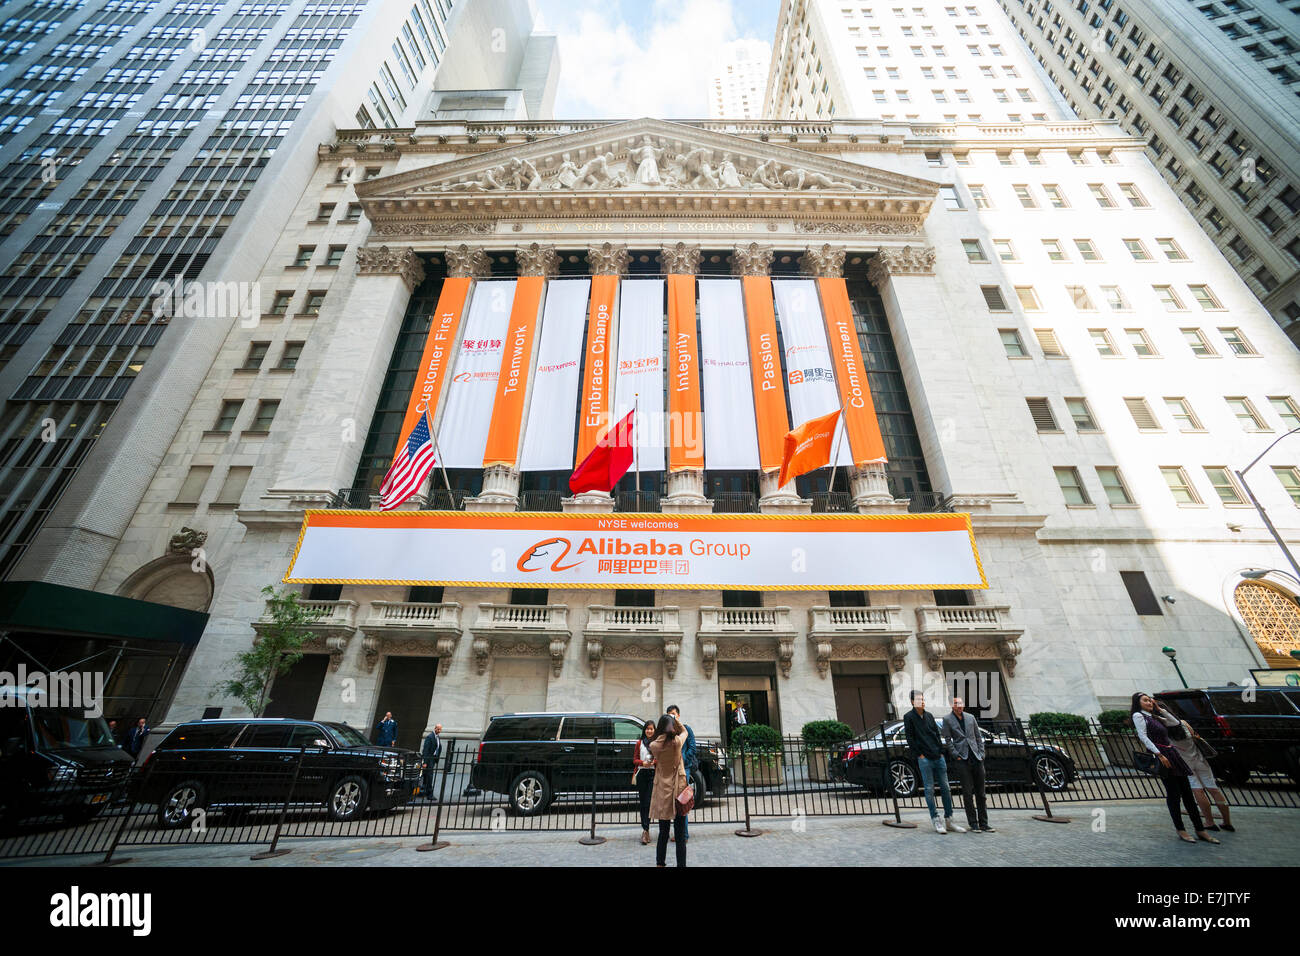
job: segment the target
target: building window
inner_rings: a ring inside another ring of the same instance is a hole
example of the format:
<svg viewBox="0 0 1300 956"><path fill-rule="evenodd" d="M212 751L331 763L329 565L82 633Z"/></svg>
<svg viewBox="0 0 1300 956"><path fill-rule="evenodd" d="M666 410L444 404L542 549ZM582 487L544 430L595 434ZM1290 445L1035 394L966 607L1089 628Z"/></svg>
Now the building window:
<svg viewBox="0 0 1300 956"><path fill-rule="evenodd" d="M1258 354L1239 328L1218 328L1233 354L1241 356Z"/></svg>
<svg viewBox="0 0 1300 956"><path fill-rule="evenodd" d="M259 369L269 349L269 342L252 342L241 369L243 371L255 371Z"/></svg>
<svg viewBox="0 0 1300 956"><path fill-rule="evenodd" d="M236 466L229 469L221 488L213 502L214 507L219 505L233 507L238 505L244 489L251 474L252 468L245 466Z"/></svg>
<svg viewBox="0 0 1300 956"><path fill-rule="evenodd" d="M1221 310L1223 308L1215 296L1207 285L1189 285L1189 289L1202 309L1207 311L1214 310Z"/></svg>
<svg viewBox="0 0 1300 956"><path fill-rule="evenodd" d="M1028 357L1019 332L1014 329L1000 329L999 334L1008 358L1024 358Z"/></svg>
<svg viewBox="0 0 1300 956"><path fill-rule="evenodd" d="M1009 310L999 286L993 285L988 286L981 286L981 291L986 305L991 312L1005 312Z"/></svg>
<svg viewBox="0 0 1300 956"><path fill-rule="evenodd" d="M1088 329L1089 333L1095 347L1099 355L1103 357L1117 357L1119 354L1107 330L1103 329Z"/></svg>
<svg viewBox="0 0 1300 956"><path fill-rule="evenodd" d="M279 400L263 400L258 403L256 415L252 424L248 431L259 433L269 432L273 420L280 404Z"/></svg>
<svg viewBox="0 0 1300 956"><path fill-rule="evenodd" d="M342 221L345 222L355 222L359 221L362 215L362 205L358 203L350 203L347 208L346 213Z"/></svg>
<svg viewBox="0 0 1300 956"><path fill-rule="evenodd" d="M212 430L218 432L229 433L232 429L242 405L242 400L225 400L222 404L218 417Z"/></svg>
<svg viewBox="0 0 1300 956"><path fill-rule="evenodd" d="M1233 414L1241 424L1244 430L1250 432L1271 431L1250 401L1244 397L1226 397L1225 400Z"/></svg>
<svg viewBox="0 0 1300 956"><path fill-rule="evenodd" d="M1015 289L1019 302L1022 308L1027 311L1039 311L1041 307L1040 303L1035 291L1032 286L1017 286Z"/></svg>
<svg viewBox="0 0 1300 956"><path fill-rule="evenodd" d="M982 185L973 185L969 187L975 209L988 209L993 208Z"/></svg>
<svg viewBox="0 0 1300 956"><path fill-rule="evenodd" d="M1119 185L1121 193L1132 208L1149 208L1149 203L1135 185L1131 183L1123 183Z"/></svg>
<svg viewBox="0 0 1300 956"><path fill-rule="evenodd" d="M1184 309L1184 306L1173 287L1166 285L1153 285L1152 288L1156 295L1159 301L1163 304L1166 311L1180 311Z"/></svg>
<svg viewBox="0 0 1300 956"><path fill-rule="evenodd" d="M1074 242L1084 262L1097 262L1102 260L1092 240L1088 239L1075 239Z"/></svg>
<svg viewBox="0 0 1300 956"><path fill-rule="evenodd" d="M1096 471L1108 501L1112 505L1132 505L1134 501L1123 479L1118 467L1112 466L1097 466Z"/></svg>
<svg viewBox="0 0 1300 956"><path fill-rule="evenodd" d="M1293 504L1300 506L1300 470L1293 466L1272 466L1272 470L1280 483L1290 498Z"/></svg>
<svg viewBox="0 0 1300 956"><path fill-rule="evenodd" d="M1066 285L1067 294L1073 303L1075 308L1080 311L1096 311L1095 306L1092 302L1088 293L1086 287L1078 285Z"/></svg>
<svg viewBox="0 0 1300 956"><path fill-rule="evenodd" d="M1028 209L1033 209L1038 208L1037 203L1032 194L1028 185L1021 184L1012 186L1023 208Z"/></svg>
<svg viewBox="0 0 1300 956"><path fill-rule="evenodd" d="M1142 616L1162 616L1162 610L1143 571L1121 571L1120 574L1136 613Z"/></svg>
<svg viewBox="0 0 1300 956"><path fill-rule="evenodd" d="M1092 504L1081 481L1077 468L1073 467L1055 467L1054 471L1067 505L1088 506Z"/></svg>
<svg viewBox="0 0 1300 956"><path fill-rule="evenodd" d="M1047 398L1026 398L1027 405L1038 432L1057 432L1061 431L1056 421Z"/></svg>
<svg viewBox="0 0 1300 956"><path fill-rule="evenodd" d="M1201 506L1202 501L1188 478L1184 469L1180 466L1162 466L1160 470L1178 506Z"/></svg>
<svg viewBox="0 0 1300 956"><path fill-rule="evenodd" d="M346 251L346 245L329 245L327 255L324 265L332 267L337 267L341 262Z"/></svg>
<svg viewBox="0 0 1300 956"><path fill-rule="evenodd" d="M1065 398L1066 406L1077 430L1083 432L1100 431L1092 415L1090 407L1085 398L1081 397Z"/></svg>
<svg viewBox="0 0 1300 956"><path fill-rule="evenodd" d="M1145 398L1139 397L1127 397L1124 401L1139 431L1161 431L1161 427L1151 410Z"/></svg>
<svg viewBox="0 0 1300 956"><path fill-rule="evenodd" d="M1245 498L1228 468L1221 466L1203 466L1203 470L1210 483L1218 495L1222 505L1245 505Z"/></svg>
<svg viewBox="0 0 1300 956"><path fill-rule="evenodd" d="M1289 431L1300 427L1300 408L1292 397L1284 396L1269 396L1268 401L1281 420L1285 429Z"/></svg>
<svg viewBox="0 0 1300 956"><path fill-rule="evenodd" d="M1185 328L1180 330L1193 353L1199 357L1217 356L1217 354L1201 330L1194 328Z"/></svg>
<svg viewBox="0 0 1300 956"><path fill-rule="evenodd" d="M1045 184L1043 188L1050 204L1055 208L1068 208L1069 204L1059 186L1050 184Z"/></svg>
<svg viewBox="0 0 1300 956"><path fill-rule="evenodd" d="M965 209L955 186L940 186L940 193L943 200L945 209L950 210L960 210Z"/></svg>
<svg viewBox="0 0 1300 956"><path fill-rule="evenodd" d="M1050 329L1034 329L1034 334L1043 352L1045 358L1065 358L1066 354L1054 331Z"/></svg>
<svg viewBox="0 0 1300 956"><path fill-rule="evenodd" d="M313 245L299 245L293 265L296 267L305 267L309 265L316 247Z"/></svg>
<svg viewBox="0 0 1300 956"><path fill-rule="evenodd" d="M1001 239L994 239L993 243L995 251L1000 261L1007 262L1014 262L1018 260L1011 240Z"/></svg>
<svg viewBox="0 0 1300 956"><path fill-rule="evenodd" d="M985 263L989 261L985 254L979 239L963 239L962 244L969 262L976 263Z"/></svg>
<svg viewBox="0 0 1300 956"><path fill-rule="evenodd" d="M291 370L296 368L297 361L301 355L305 343L300 341L291 341L285 343L283 351L277 368Z"/></svg>
<svg viewBox="0 0 1300 956"><path fill-rule="evenodd" d="M326 293L323 291L308 291L305 301L302 314L312 316L319 315Z"/></svg>
<svg viewBox="0 0 1300 956"><path fill-rule="evenodd" d="M286 315L293 293L288 291L277 291L274 296L270 310L270 314L277 315Z"/></svg>
<svg viewBox="0 0 1300 956"><path fill-rule="evenodd" d="M1053 262L1061 262L1068 260L1058 240L1052 239L1043 239L1041 242L1048 259Z"/></svg>
<svg viewBox="0 0 1300 956"><path fill-rule="evenodd" d="M1181 397L1166 397L1164 401L1171 416L1178 425L1180 431L1189 432L1204 431L1203 426L1195 414L1188 401Z"/></svg>
<svg viewBox="0 0 1300 956"><path fill-rule="evenodd" d="M1171 238L1157 238L1157 245L1166 256L1167 260L1172 261L1186 261L1188 258L1176 241Z"/></svg>
<svg viewBox="0 0 1300 956"><path fill-rule="evenodd" d="M1108 307L1112 311L1131 311L1131 305L1126 298L1121 288L1117 286L1102 286L1101 288Z"/></svg>
<svg viewBox="0 0 1300 956"><path fill-rule="evenodd" d="M316 221L327 221L331 218L336 207L335 203L325 203L319 205L316 217Z"/></svg>
<svg viewBox="0 0 1300 956"><path fill-rule="evenodd" d="M197 504L211 474L212 466L191 466L173 504L182 505L192 505Z"/></svg>
<svg viewBox="0 0 1300 956"><path fill-rule="evenodd" d="M1125 329L1126 335L1135 353L1140 357L1154 357L1159 356L1144 329Z"/></svg>
<svg viewBox="0 0 1300 956"><path fill-rule="evenodd" d="M1116 204L1103 184L1089 184L1089 189L1100 208L1115 208Z"/></svg>

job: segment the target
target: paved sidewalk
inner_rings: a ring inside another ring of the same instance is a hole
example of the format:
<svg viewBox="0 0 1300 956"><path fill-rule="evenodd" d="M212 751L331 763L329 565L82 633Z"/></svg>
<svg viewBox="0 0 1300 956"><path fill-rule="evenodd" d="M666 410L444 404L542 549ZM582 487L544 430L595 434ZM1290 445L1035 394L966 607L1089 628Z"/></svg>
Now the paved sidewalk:
<svg viewBox="0 0 1300 956"><path fill-rule="evenodd" d="M1061 866L1228 866L1297 865L1300 861L1300 813L1293 809L1244 808L1232 811L1238 832L1219 834L1222 846L1179 843L1161 801L1094 807L1080 804L1061 809L1074 821L1063 826L1035 821L1024 811L992 812L990 821L998 833L937 835L924 812L903 815L918 828L903 830L883 826L880 817L756 820L764 835L750 839L734 836L735 825L693 825L689 861L692 866L893 866L977 866L982 865ZM638 826L605 827L606 844L593 847L579 845L577 832L444 833L453 846L435 852L415 853L419 838L284 840L281 845L293 852L274 860L249 862L249 855L264 847L237 845L122 847L116 855L132 859L126 866L560 866L653 866L654 846L641 846ZM1 861L6 866L84 865L102 858L98 855Z"/></svg>

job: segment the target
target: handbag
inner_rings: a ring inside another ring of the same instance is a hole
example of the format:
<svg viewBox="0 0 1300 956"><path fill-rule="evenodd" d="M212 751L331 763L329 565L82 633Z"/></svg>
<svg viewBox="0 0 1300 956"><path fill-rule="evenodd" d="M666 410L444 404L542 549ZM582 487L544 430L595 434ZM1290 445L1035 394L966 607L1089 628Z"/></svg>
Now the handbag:
<svg viewBox="0 0 1300 956"><path fill-rule="evenodd" d="M678 815L686 815L694 808L694 790L692 784L688 784L676 797L676 807Z"/></svg>
<svg viewBox="0 0 1300 956"><path fill-rule="evenodd" d="M1208 741L1204 740L1201 736L1194 734L1193 738L1196 748L1207 761L1218 757L1218 752Z"/></svg>
<svg viewBox="0 0 1300 956"><path fill-rule="evenodd" d="M1166 726L1166 730L1171 741L1182 741L1187 739L1187 732L1181 721L1176 725Z"/></svg>
<svg viewBox="0 0 1300 956"><path fill-rule="evenodd" d="M1149 752L1141 751L1133 753L1133 760L1135 768L1141 772L1150 775L1160 775L1162 767L1157 757Z"/></svg>

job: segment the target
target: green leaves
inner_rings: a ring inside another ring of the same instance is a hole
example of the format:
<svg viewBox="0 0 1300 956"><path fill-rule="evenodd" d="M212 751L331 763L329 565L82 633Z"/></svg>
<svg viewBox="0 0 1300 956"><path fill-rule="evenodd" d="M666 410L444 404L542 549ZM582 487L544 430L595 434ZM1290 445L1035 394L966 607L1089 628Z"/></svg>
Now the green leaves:
<svg viewBox="0 0 1300 956"><path fill-rule="evenodd" d="M236 698L256 717L261 715L267 704L267 695L276 677L286 674L302 657L301 646L315 635L311 627L320 619L319 609L302 605L295 591L286 590L277 592L273 586L267 586L261 590L267 599L267 609L258 629L258 635L250 649L236 656L233 665L234 676L218 683L212 694Z"/></svg>

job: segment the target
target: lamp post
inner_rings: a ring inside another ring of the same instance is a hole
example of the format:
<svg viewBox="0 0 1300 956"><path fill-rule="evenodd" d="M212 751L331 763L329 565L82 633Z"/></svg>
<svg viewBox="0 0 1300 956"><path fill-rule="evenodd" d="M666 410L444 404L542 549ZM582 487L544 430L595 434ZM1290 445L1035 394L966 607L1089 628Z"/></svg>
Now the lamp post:
<svg viewBox="0 0 1300 956"><path fill-rule="evenodd" d="M1169 646L1162 648L1162 652L1172 663L1185 690L1189 687L1177 663L1176 656L1176 650Z"/></svg>
<svg viewBox="0 0 1300 956"><path fill-rule="evenodd" d="M1300 579L1300 564L1288 548L1269 518L1264 508L1258 500L1246 480L1245 474L1253 467L1279 442L1289 436L1300 432L1300 428L1295 428L1280 436L1276 439L1248 465L1235 473L1265 525L1283 553L1298 579Z"/></svg>

